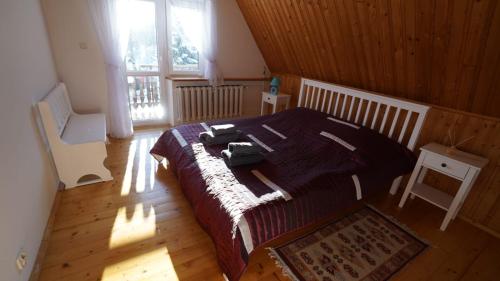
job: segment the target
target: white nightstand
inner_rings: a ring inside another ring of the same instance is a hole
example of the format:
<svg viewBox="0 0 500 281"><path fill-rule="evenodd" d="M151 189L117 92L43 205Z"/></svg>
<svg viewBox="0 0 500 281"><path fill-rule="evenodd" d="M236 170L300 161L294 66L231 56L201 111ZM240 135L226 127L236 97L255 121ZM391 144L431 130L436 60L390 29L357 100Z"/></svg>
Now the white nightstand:
<svg viewBox="0 0 500 281"><path fill-rule="evenodd" d="M286 104L285 105L285 109L289 109L291 95L280 93L277 95L273 95L268 92L262 92L261 114L262 116L264 113L264 109L265 103L273 104L273 108L272 113L276 113L276 109L278 105Z"/></svg>
<svg viewBox="0 0 500 281"><path fill-rule="evenodd" d="M488 159L483 158L472 154L456 150L449 154L447 152L447 147L436 143L430 143L420 148L421 152L416 165L407 185L399 205L402 209L410 193L412 198L416 196L421 198L447 211L445 218L441 225L440 229L444 231L451 220L455 218L482 168L488 163ZM458 191L454 197L423 183L424 178L428 169L430 169L456 179L462 182Z"/></svg>

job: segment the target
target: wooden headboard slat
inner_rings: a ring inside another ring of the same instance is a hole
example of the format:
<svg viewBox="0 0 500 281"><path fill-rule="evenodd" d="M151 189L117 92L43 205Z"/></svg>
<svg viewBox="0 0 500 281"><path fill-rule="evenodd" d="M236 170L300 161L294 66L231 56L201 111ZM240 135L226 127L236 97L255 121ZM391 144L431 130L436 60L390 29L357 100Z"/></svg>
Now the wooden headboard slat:
<svg viewBox="0 0 500 281"><path fill-rule="evenodd" d="M404 137L409 135L408 141L406 145L408 149L413 150L419 135L429 108L428 106L413 102L389 97L383 95L362 90L338 85L309 79L302 78L298 106L322 111L341 119L346 119L351 122L358 123L362 113L362 126L367 126L367 122L371 119L368 127L376 130L377 121L383 112L382 122L378 131L383 134L387 122L390 121L390 130L386 135L391 139L398 126L398 121L402 115L401 111L406 112L402 127L399 133L397 141L401 144L406 138ZM417 115L417 119L413 127L410 126L412 132L407 132L413 114ZM357 106L354 120L352 120L353 107L356 106L356 100L360 100ZM389 111L393 109L397 110L391 120L389 120ZM362 112L365 101L368 101L363 114ZM325 103L329 103L325 112ZM346 118L344 117L346 110L348 112Z"/></svg>

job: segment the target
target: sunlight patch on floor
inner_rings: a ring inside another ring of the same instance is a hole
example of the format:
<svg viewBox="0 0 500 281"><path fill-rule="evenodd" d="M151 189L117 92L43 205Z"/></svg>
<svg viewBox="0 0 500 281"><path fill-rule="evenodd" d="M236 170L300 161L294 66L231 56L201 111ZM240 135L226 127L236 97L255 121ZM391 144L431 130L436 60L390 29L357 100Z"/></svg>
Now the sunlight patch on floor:
<svg viewBox="0 0 500 281"><path fill-rule="evenodd" d="M155 175L157 167L157 162L155 158L148 154L148 156L150 160L149 172L150 170L149 179L149 185L151 190L155 189L154 188L155 179ZM150 140L149 138L150 143L148 147L148 149L151 149L153 147L157 140L157 138L151 138Z"/></svg>
<svg viewBox="0 0 500 281"><path fill-rule="evenodd" d="M149 156L148 151L148 140L144 138L140 140L139 151L139 161L136 182L135 186L135 190L137 193L141 193L145 191L146 189L146 156Z"/></svg>
<svg viewBox="0 0 500 281"><path fill-rule="evenodd" d="M130 217L130 210L126 207L121 207L118 211L113 226L108 248L112 249L146 239L153 237L155 235L156 227L156 217L154 208L152 207L148 208L148 213L145 213L145 209L142 203L140 203L135 205L132 215Z"/></svg>
<svg viewBox="0 0 500 281"><path fill-rule="evenodd" d="M146 138L144 137L132 141L130 147L128 154L126 168L120 194L122 196L127 196L132 192L139 193L143 193L149 190L154 190L155 180L155 175L157 171L158 161L148 153L150 149L151 149L158 139L158 137L150 137ZM133 168L135 164L137 167Z"/></svg>
<svg viewBox="0 0 500 281"><path fill-rule="evenodd" d="M107 281L126 280L130 281L139 280L148 280L153 277L156 277L155 280L162 280L177 281L179 280L172 262L166 247L161 247L161 248L153 250L144 254L135 256L120 262L108 266L103 270L101 281Z"/></svg>
<svg viewBox="0 0 500 281"><path fill-rule="evenodd" d="M132 177L134 162L135 157L137 148L137 140L133 140L130 145L130 149L128 153L128 157L124 176L120 194L122 195L120 196L125 196L129 194L131 189L132 183Z"/></svg>

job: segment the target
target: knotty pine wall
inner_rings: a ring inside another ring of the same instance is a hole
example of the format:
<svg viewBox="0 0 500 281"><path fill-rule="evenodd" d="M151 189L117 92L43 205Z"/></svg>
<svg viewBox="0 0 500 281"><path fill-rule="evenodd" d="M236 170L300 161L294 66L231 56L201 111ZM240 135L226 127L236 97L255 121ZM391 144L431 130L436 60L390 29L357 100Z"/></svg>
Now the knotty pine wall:
<svg viewBox="0 0 500 281"><path fill-rule="evenodd" d="M292 103L297 103L301 77L323 80L432 104L417 147L432 141L447 144L446 135L449 127L456 123L457 139L476 136L460 149L486 157L491 161L482 172L461 211L460 216L500 235L500 118L500 6L497 0L389 0L385 1L297 0L236 0L271 71L282 78L282 91L293 94ZM431 172L425 180L449 192L456 192L459 182Z"/></svg>
<svg viewBox="0 0 500 281"><path fill-rule="evenodd" d="M442 106L491 116L500 117L500 7L498 0L342 0L236 0L271 71L277 73L286 73L356 87Z"/></svg>

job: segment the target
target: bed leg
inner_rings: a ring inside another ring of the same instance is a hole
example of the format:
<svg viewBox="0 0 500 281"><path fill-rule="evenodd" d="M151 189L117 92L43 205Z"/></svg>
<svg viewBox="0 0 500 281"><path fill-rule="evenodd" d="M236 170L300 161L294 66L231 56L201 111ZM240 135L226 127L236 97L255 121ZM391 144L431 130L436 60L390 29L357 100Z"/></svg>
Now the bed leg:
<svg viewBox="0 0 500 281"><path fill-rule="evenodd" d="M402 179L402 176L398 177L394 180L390 189L390 193L391 195L395 195L397 192Z"/></svg>

